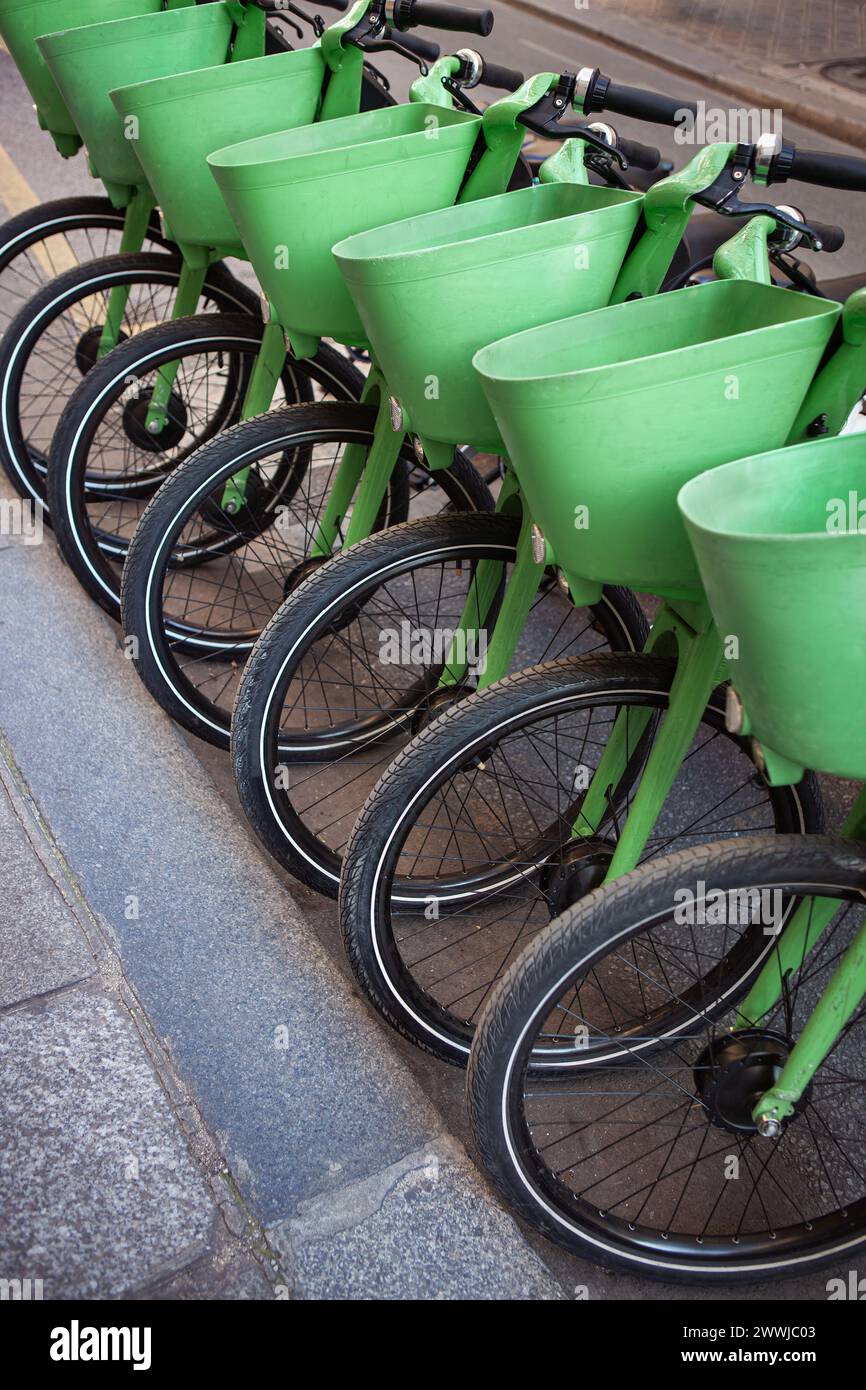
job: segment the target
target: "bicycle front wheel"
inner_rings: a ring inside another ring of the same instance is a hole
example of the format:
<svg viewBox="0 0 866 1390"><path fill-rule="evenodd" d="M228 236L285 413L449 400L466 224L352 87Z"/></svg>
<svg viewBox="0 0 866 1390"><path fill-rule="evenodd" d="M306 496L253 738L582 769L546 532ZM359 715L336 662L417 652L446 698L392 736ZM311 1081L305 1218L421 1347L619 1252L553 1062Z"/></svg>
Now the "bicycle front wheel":
<svg viewBox="0 0 866 1390"><path fill-rule="evenodd" d="M219 747L229 747L232 706L241 669L258 636L285 598L329 558L330 548L316 543L346 449L367 451L373 442L377 410L364 404L333 403L271 411L223 433L179 466L150 504L136 531L122 575L122 617L125 634L135 637L135 665L160 706L185 727ZM404 445L371 528L375 534L412 514L492 507L491 496L473 466L457 451L451 467L434 471L419 461L408 443ZM244 504L228 513L222 501L233 483L243 490ZM329 544L341 546L352 511L348 505Z"/></svg>
<svg viewBox="0 0 866 1390"><path fill-rule="evenodd" d="M0 333L4 333L11 319L47 283L68 270L119 252L126 220L125 210L115 208L107 197L95 195L73 195L27 208L0 224ZM149 251L172 247L162 230L158 213L153 211L141 249Z"/></svg>
<svg viewBox="0 0 866 1390"><path fill-rule="evenodd" d="M89 371L65 408L54 437L47 481L48 502L58 542L67 562L86 591L116 619L120 614L120 574L132 535L150 498L171 471L203 444L239 419L247 384L262 344L263 321L251 315L205 314L146 330L113 351ZM301 362L287 358L276 394L276 404L309 400L319 391L350 396L360 389L360 374L342 355L323 344L314 358ZM146 428L149 408L163 368L172 370L171 388L160 431L153 433ZM215 541L229 548L233 539L223 531ZM292 474L293 463L283 460L283 471Z"/></svg>
<svg viewBox="0 0 866 1390"><path fill-rule="evenodd" d="M725 1283L802 1274L838 1258L847 1264L866 1243L866 1170L864 1166L866 1009L861 1001L777 1138L760 1137L751 1115L756 1098L774 1083L846 947L863 926L866 856L862 847L822 838L780 836L703 846L642 867L570 909L529 947L500 982L479 1024L468 1075L469 1110L482 1159L495 1184L520 1215L571 1252L618 1270L668 1279ZM786 922L803 899L806 924L828 903L831 921L813 948L776 972L777 1001L755 1017L718 1016L704 981L757 922L770 944L769 967L777 966ZM652 1018L688 1001L692 1022L674 1040ZM562 1052L559 1070L546 1077L535 1064L540 1048ZM576 1034L607 1056L607 1066L588 1066L588 1051L575 1048ZM644 1029L641 1041L622 1035L624 1011Z"/></svg>
<svg viewBox="0 0 866 1390"><path fill-rule="evenodd" d="M124 305L115 328L119 344L154 326L170 320L182 270L180 258L162 253L140 253L106 258L75 267L50 282L22 307L5 331L0 351L0 463L20 495L45 502L47 462L55 429L68 399L100 359L102 336L114 293L124 295ZM260 314L254 294L219 264L210 268L199 299L202 311ZM91 481L97 485L104 480L97 474ZM115 469L115 482L122 476L122 469Z"/></svg>
<svg viewBox="0 0 866 1390"><path fill-rule="evenodd" d="M465 1064L478 1016L497 981L527 944L570 904L579 901L605 879L659 722L668 706L675 663L639 655L603 655L555 663L517 674L460 703L407 746L373 789L346 849L340 897L343 938L358 981L376 1008L398 1031L445 1060ZM643 852L643 860L729 835L821 830L822 816L814 778L795 788L770 789L753 764L749 742L725 733L724 691L715 691ZM592 832L580 830L581 807L616 723L622 740L622 758ZM720 1002L737 991L767 951L767 939L758 931L738 942L715 986ZM688 1008L665 1022L672 1033L689 1023Z"/></svg>
<svg viewBox="0 0 866 1390"><path fill-rule="evenodd" d="M238 790L246 813L266 847L295 877L331 897L337 894L344 848L367 794L401 748L445 709L471 695L483 655L483 642L495 626L498 605L515 562L521 519L512 516L448 515L411 522L351 547L310 576L279 609L251 655L239 690L233 723L233 759ZM551 575L546 576L512 658L516 668L564 652L628 650L644 641L646 623L633 595L621 589L606 589L598 605L576 609ZM462 614L468 614L461 654L469 663L462 679L442 686L440 680ZM486 564L490 603L476 612L476 581Z"/></svg>

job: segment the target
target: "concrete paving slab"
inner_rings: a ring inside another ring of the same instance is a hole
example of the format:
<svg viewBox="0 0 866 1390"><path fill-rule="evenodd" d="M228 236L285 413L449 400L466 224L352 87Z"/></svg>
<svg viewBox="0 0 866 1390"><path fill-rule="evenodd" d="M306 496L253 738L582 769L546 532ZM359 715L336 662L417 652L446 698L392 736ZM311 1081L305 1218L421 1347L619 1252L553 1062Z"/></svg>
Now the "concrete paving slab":
<svg viewBox="0 0 866 1390"><path fill-rule="evenodd" d="M215 1215L211 1196L189 1153L130 1020L111 999L77 989L44 1003L7 1014L0 1024L0 1130L3 1134L3 1161L0 1165L0 1271L5 1278L43 1279L45 1298L112 1298L158 1274L185 1265L202 1252Z"/></svg>
<svg viewBox="0 0 866 1390"><path fill-rule="evenodd" d="M443 1136L367 1180L344 1187L338 1193L301 1204L297 1217L268 1233L286 1266L296 1272L304 1298L412 1300L557 1300L565 1297L560 1287L529 1247L516 1245L514 1222L491 1202L475 1168L455 1141Z"/></svg>
<svg viewBox="0 0 866 1390"><path fill-rule="evenodd" d="M33 996L46 994L85 978L95 970L93 956L73 915L36 853L24 827L4 787L0 785L0 955L0 1010Z"/></svg>

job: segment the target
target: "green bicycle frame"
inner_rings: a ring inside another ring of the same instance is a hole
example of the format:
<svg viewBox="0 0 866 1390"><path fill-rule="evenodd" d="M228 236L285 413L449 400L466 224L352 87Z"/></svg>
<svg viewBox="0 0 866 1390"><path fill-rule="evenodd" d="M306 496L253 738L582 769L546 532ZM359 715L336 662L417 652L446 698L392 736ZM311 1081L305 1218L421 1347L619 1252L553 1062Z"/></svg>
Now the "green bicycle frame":
<svg viewBox="0 0 866 1390"><path fill-rule="evenodd" d="M176 53L193 18L159 22L162 9L130 17L127 25L105 25L112 42L88 46L88 27L46 36L38 41L59 82L67 83L92 140L91 169L102 178L113 203L126 209L121 252L140 250L157 197L143 173L139 182L121 184L115 180L132 175L132 160L119 133L119 123L130 118L115 98L119 96L116 52L121 54L130 99L167 101L164 111L173 112L179 84L186 104L208 98L208 74L242 66L245 61L265 58L266 12L245 0L224 0L220 6L199 8L191 32L199 45L192 69L187 73ZM310 47L321 52L323 74L298 110L305 112L308 99L314 122L359 112L363 77L363 52L345 38L367 13L373 0L360 0ZM242 254L237 246L203 245L184 241L180 232L174 239L181 257L181 269L171 316L175 321L195 313L209 265L226 254ZM279 324L266 324L263 347L249 382L241 418L260 413L270 406L287 354ZM160 367L148 405L145 428L154 435L163 430L179 362ZM117 345L131 287L122 284L111 289L97 351L101 359ZM178 139L167 146L163 135L156 156L165 200L171 178L183 181L185 164L199 144ZM257 63L248 78L255 87L254 119L261 125L264 112L279 120L279 106L274 107L273 72L261 74ZM225 85L236 107L244 83L230 77ZM165 10L194 10L194 0L167 0ZM113 86L110 99L118 114L111 114L107 90ZM112 172L100 175L101 159ZM306 92L310 78L304 77L301 84ZM98 102L91 99L91 91L100 93ZM173 235L162 213L166 233Z"/></svg>
<svg viewBox="0 0 866 1390"><path fill-rule="evenodd" d="M374 362L365 383L360 402L378 409L371 449L352 444L344 450L325 508L318 521L311 548L311 554L319 559L331 555L340 537L341 526L351 508L351 517L341 544L350 545L369 535L411 424L391 393L382 371ZM486 117L484 146L477 163L460 193L459 202L473 201L504 191L519 157L524 135L513 114L508 129L489 137ZM268 408L286 353L284 328L271 304L262 355L253 371L242 414L245 419ZM459 72L460 59L443 55L410 89L410 101L454 110L454 100L444 81ZM534 105L549 88L550 76L529 80L508 103L516 114ZM225 484L221 501L223 508L232 514L244 504L249 469L241 470ZM323 46L330 35L347 33L367 7L370 0L362 0L359 6L323 36ZM447 466L451 458L440 455L430 459L432 466Z"/></svg>
<svg viewBox="0 0 866 1390"><path fill-rule="evenodd" d="M735 146L717 143L699 152L682 170L653 186L644 197L643 232L620 271L610 301L614 304L657 294L694 210L693 198L713 183L729 161ZM550 546L534 535L533 522L512 470L507 468L505 481L497 502L497 511L522 515L516 561L488 647L484 672L478 682L482 689L505 676L546 569L556 561ZM466 603L440 682L443 686L459 684L465 677L466 666L455 659L454 653L469 649L463 644L464 632L475 622L482 624L499 586L501 563L482 560ZM542 167L541 180L587 178L582 157L576 158L572 140ZM602 586L568 575L569 592L576 606L598 601ZM684 642L706 628L706 615L690 613L669 626L680 633ZM548 73L539 79L548 91L553 80ZM663 636L659 627L657 641Z"/></svg>
<svg viewBox="0 0 866 1390"><path fill-rule="evenodd" d="M646 651L676 659L676 670L668 707L646 763L635 797L618 839L606 879L610 881L635 867L659 816L715 686L729 676L722 640L715 627L707 604L668 600L661 608L646 645ZM806 423L822 413L834 418L840 428L860 394L866 359L863 343L845 341L814 378L807 400L815 415L800 414L787 443L801 442ZM586 794L574 829L583 835L597 833L610 796L624 774L628 760L652 718L648 711L635 717L621 712ZM775 225L772 218L759 215L718 252L713 265L719 277L769 283L767 240ZM849 318L859 325L866 302L866 293L860 290L850 300Z"/></svg>
<svg viewBox="0 0 866 1390"><path fill-rule="evenodd" d="M390 397L383 376L374 363L365 382L360 402L378 406L374 445L368 452L356 444L346 448L313 538L311 554L319 558L332 554L343 520L355 500L345 545L369 535L402 446L405 427L398 433L392 414ZM341 41L366 13L371 0L361 0L344 18L325 32L321 41L332 74L328 83L320 119L356 114L359 103L361 67L352 55L363 61L363 54L353 46L342 48ZM262 350L253 369L240 416L248 419L269 409L288 353L286 333L273 306L269 304ZM455 102L443 82L460 71L460 59L444 55L411 87L410 100L452 109ZM244 505L250 468L246 468L227 481L220 503L230 515Z"/></svg>

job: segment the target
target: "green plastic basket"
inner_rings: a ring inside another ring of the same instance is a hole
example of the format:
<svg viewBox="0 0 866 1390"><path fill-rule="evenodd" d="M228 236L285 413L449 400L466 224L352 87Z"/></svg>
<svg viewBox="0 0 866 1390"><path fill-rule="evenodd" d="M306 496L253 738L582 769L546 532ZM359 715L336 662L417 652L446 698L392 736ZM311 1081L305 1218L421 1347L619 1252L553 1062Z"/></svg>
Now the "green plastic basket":
<svg viewBox="0 0 866 1390"><path fill-rule="evenodd" d="M402 218L449 206L456 199L480 126L480 117L423 103L410 103L347 117L238 144L211 155L210 164L260 282L298 351L309 352L323 335L348 344L366 345L365 332L330 248L345 237Z"/></svg>
<svg viewBox="0 0 866 1390"><path fill-rule="evenodd" d="M152 11L159 6L148 0L0 0L0 33L36 105L40 124L53 135L63 153L70 154L82 143L77 125L35 42L39 36L62 29L92 24L109 19L122 19Z"/></svg>
<svg viewBox="0 0 866 1390"><path fill-rule="evenodd" d="M86 145L93 170L105 183L121 186L143 185L146 179L137 156L137 139L129 138L123 121L108 95L111 88L196 67L209 67L226 59L233 26L228 6L216 2L162 11L161 0L150 0L150 13L45 35L36 42L73 116Z"/></svg>
<svg viewBox="0 0 866 1390"><path fill-rule="evenodd" d="M866 637L866 435L853 435L809 443L740 460L695 478L680 491L679 503L717 626L723 634L738 637L738 657L728 665L754 733L765 748L797 764L833 774L866 780Z"/></svg>
<svg viewBox="0 0 866 1390"><path fill-rule="evenodd" d="M774 287L735 280L715 282L607 308L517 335L481 349L474 361L533 515L569 576L615 583L667 597L692 599L702 596L697 568L675 504L679 487L704 469L785 443L841 310L838 304Z"/></svg>
<svg viewBox="0 0 866 1390"><path fill-rule="evenodd" d="M209 155L241 137L251 138L311 123L315 118L325 72L325 62L319 47L211 66L122 88L111 93L114 106L124 119L135 118L138 124L136 153L176 240L184 244L214 247L230 247L238 243L237 231L206 162Z"/></svg>
<svg viewBox="0 0 866 1390"><path fill-rule="evenodd" d="M367 337L393 391L409 413L413 428L425 438L449 444L470 443L497 453L504 447L478 378L469 368L475 352L493 339L550 321L552 315L587 311L606 304L629 245L643 200L640 194L597 187L552 183L460 205L354 236L334 246L334 254L349 287Z"/></svg>

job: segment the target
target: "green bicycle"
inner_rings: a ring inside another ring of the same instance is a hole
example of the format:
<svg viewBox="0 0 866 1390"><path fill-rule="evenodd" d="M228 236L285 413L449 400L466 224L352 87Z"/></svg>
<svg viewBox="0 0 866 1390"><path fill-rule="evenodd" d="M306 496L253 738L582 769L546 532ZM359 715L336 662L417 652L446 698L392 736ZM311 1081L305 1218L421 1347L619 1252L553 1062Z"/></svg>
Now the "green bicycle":
<svg viewBox="0 0 866 1390"><path fill-rule="evenodd" d="M226 746L238 667L282 599L325 563L337 545L347 549L367 533L396 452L415 498L415 515L430 515L429 478L447 478L459 443L482 446L491 427L456 409L455 386L469 376L472 350L513 314L520 323L543 321L562 304L585 307L606 301L644 207L640 195L624 186L618 171L624 157L631 167L658 165L658 152L615 137L608 127L562 126L563 116L572 108L567 77L543 73L485 112L464 190L455 206L411 221L421 234L430 222L455 228L442 244L440 272L460 310L449 343L428 335L425 371L435 375L449 432L439 440L413 440L393 378L406 370L417 311L396 314L405 325L404 344L381 366L377 349L361 407L273 413L228 433L177 471L141 520L123 574L124 631L138 638L138 669L163 708L188 728L219 746ZM191 593L177 564L209 524L213 497L224 498L236 479L256 485L258 471L289 446L315 448L319 485L272 513L273 527L239 543L232 572L200 570L201 584ZM570 650L631 649L642 644L646 624L634 600L621 591L609 590L590 609L572 610L554 585L539 598L548 623ZM481 176L506 184L528 129L565 140L560 153L542 166L540 185L481 199ZM663 278L680 245L685 215L667 217L663 192L651 192L665 236L647 228L646 241L656 251L646 276ZM370 337L329 252L329 291L344 317L344 332ZM606 101L643 101L670 121L683 104L607 83ZM496 554L514 551L515 517L504 517L495 532ZM416 299L428 315L437 298L437 276L418 277ZM591 274L575 275L575 240L584 237L592 252ZM323 807L331 795L333 776L319 763L316 772ZM253 206L249 214L264 251L273 241ZM341 803L344 836L360 803ZM447 515L428 523L437 529L465 519ZM284 290L287 313L297 300L291 283ZM329 861L324 878L336 891L336 876ZM415 255L409 254L407 278L413 284ZM362 640L355 648L360 664L367 663ZM368 233L387 243L390 231ZM355 185L363 192L369 172ZM449 512L462 509L452 496ZM353 161L369 153L351 150ZM442 61L458 69L457 57Z"/></svg>
<svg viewBox="0 0 866 1390"><path fill-rule="evenodd" d="M373 789L344 855L340 922L356 975L377 1008L401 1031L448 1061L466 1062L476 1019L497 978L544 925L604 881L619 877L644 859L736 834L819 832L823 823L813 778L796 787L768 785L746 740L725 727L726 641L714 625L675 503L678 487L698 471L759 447L771 448L841 428L863 389L863 290L845 305L771 286L767 246L784 214L762 209L715 258L720 280L653 299L633 301L512 337L482 350L475 360L539 540L539 569L555 563L570 585L620 581L662 600L643 653L554 663L506 679L458 703L405 749ZM759 967L769 945L758 929L738 940L714 978L719 1009ZM790 147L774 156L803 177L844 180L854 165L866 189L866 163L834 164L834 156L801 155ZM489 645L485 684L497 671L498 651L514 637L499 613ZM272 754L260 720L251 757ZM267 688L277 706L280 672L272 659ZM732 170L756 153L731 150ZM825 229L814 240L839 245L840 235ZM439 688L462 673L447 664ZM688 1027L683 1013L669 1027Z"/></svg>
<svg viewBox="0 0 866 1390"><path fill-rule="evenodd" d="M125 236L126 211L107 196L84 195L61 198L20 210L0 227L0 281L5 295L0 326L5 331L9 318L46 282L70 267L117 250ZM2 0L0 7L0 35L33 100L39 125L49 133L59 154L67 159L79 151L83 141L73 118L34 41L44 32L106 19L107 0L50 0L35 6L27 0ZM165 249L168 245L157 215L149 218L141 247ZM115 0L110 13L117 19L144 12L145 5L133 0Z"/></svg>
<svg viewBox="0 0 866 1390"><path fill-rule="evenodd" d="M807 1272L829 1261L854 1258L866 1241L866 1176L863 1165L866 962L866 792L861 785L840 838L784 836L708 844L643 866L571 907L522 954L497 987L481 1019L470 1063L467 1094L479 1148L493 1178L524 1217L575 1252L612 1265L671 1279L742 1280ZM860 435L747 458L698 476L681 490L679 503L718 631L739 639L727 709L731 731L757 740L756 756L773 785L797 781L805 761L825 774L865 779L866 733L860 707L866 664L860 621L866 599L866 450ZM755 929L768 941L764 963L718 1011L713 980L725 955ZM672 1038L662 1020L686 1008L689 1025ZM551 1061L546 1075L535 1064L542 1049Z"/></svg>
<svg viewBox="0 0 866 1390"><path fill-rule="evenodd" d="M56 135L65 151L84 141L91 171L105 186L114 224L123 223L115 256L106 256L109 245L101 211L88 222L93 198L83 210L70 205L34 212L7 229L11 259L4 263L21 306L6 328L0 353L0 461L21 496L44 503L48 450L62 407L84 375L116 345L141 330L197 308L261 316L256 294L227 271L219 247L207 258L183 255L156 210L157 196L136 155L135 127L121 118L108 94L117 83L175 75L185 68L237 77L274 65L281 71L292 56L282 35L255 3L193 3L187 0L139 0L96 11L89 0L64 0L43 6L0 6L0 22L49 127L55 131L64 111L75 132ZM190 435L203 439L203 423L188 420ZM105 484L95 464L90 486ZM287 399L310 399L312 392L301 390ZM304 387L300 370L291 386ZM223 401L224 412L231 420L230 401Z"/></svg>

